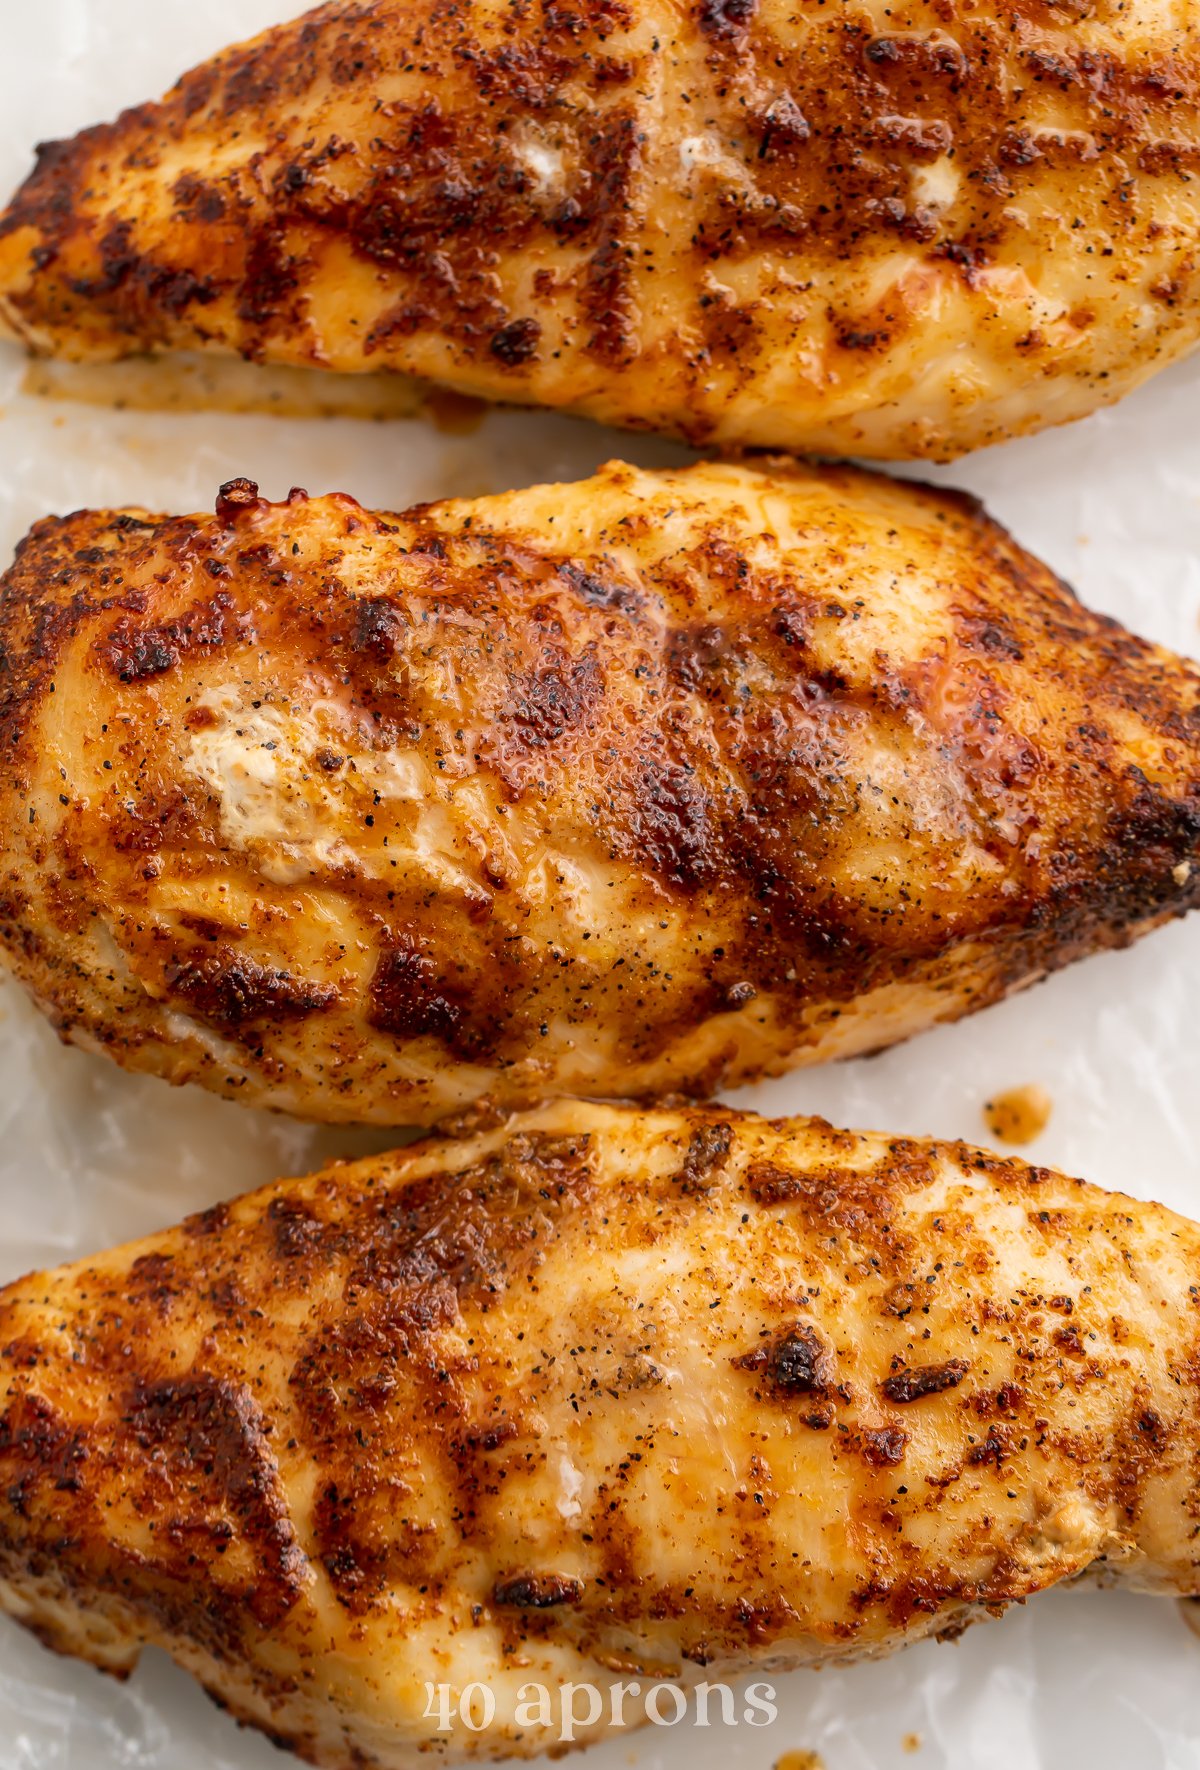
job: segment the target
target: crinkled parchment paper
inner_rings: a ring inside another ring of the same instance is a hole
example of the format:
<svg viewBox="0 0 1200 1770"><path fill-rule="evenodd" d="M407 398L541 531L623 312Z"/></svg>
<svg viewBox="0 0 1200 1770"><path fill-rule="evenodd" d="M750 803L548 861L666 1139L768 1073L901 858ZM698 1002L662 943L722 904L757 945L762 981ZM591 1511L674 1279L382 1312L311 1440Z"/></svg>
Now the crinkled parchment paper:
<svg viewBox="0 0 1200 1770"><path fill-rule="evenodd" d="M1053 1770L1086 1762L1092 1770L1200 1770L1200 1644L1171 1602L1083 1591L1055 1593L946 1645L929 1644L877 1665L778 1680L779 1719L771 1728L649 1730L589 1753L588 1769L765 1770L789 1750L817 1751L829 1770ZM983 1139L982 1103L1005 1088L1037 1082L1051 1094L1055 1111L1032 1156L1200 1216L1200 916L1123 953L1088 962L1015 1001L882 1057L745 1091L743 1103L775 1111L814 1110L858 1127ZM277 498L295 483L393 508L433 495L474 493L586 472L613 453L651 464L677 458L672 446L534 414L490 414L469 434L427 418L389 421L120 410L29 397L20 356L0 348L0 554L41 514L116 502L174 511L210 507L218 483L245 472ZM380 1147L380 1136L325 1133L121 1073L101 1060L64 1049L12 988L0 985L0 1279L139 1234L283 1171L303 1171L330 1153ZM1100 608L1176 649L1200 650L1200 358L1087 424L980 455L938 476L971 489ZM26 172L34 140L68 133L160 90L201 55L288 14L288 0L0 0L0 184L6 192ZM185 1677L152 1652L126 1687L50 1655L14 1626L0 1620L0 1769L280 1770L274 1750L218 1713Z"/></svg>

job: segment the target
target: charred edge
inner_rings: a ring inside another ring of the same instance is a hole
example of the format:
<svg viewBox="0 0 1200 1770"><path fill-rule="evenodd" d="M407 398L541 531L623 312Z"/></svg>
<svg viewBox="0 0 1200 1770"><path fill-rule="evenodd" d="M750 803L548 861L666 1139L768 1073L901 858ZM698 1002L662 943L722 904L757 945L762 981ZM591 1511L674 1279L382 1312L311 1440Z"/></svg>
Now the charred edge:
<svg viewBox="0 0 1200 1770"><path fill-rule="evenodd" d="M249 511L255 509L261 502L258 484L247 477L237 477L223 484L219 489L215 510L218 520L227 525L232 524Z"/></svg>

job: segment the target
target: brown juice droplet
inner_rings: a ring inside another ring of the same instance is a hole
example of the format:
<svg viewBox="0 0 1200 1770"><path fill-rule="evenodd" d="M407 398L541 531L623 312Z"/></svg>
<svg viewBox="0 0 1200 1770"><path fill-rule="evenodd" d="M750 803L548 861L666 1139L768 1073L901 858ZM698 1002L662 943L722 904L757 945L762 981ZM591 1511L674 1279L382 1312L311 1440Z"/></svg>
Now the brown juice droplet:
<svg viewBox="0 0 1200 1770"><path fill-rule="evenodd" d="M984 1117L991 1135L1007 1144L1022 1145L1033 1141L1045 1128L1052 1114L1053 1104L1049 1094L1037 1084L1028 1084L1007 1091L988 1101L984 1108Z"/></svg>
<svg viewBox="0 0 1200 1770"><path fill-rule="evenodd" d="M774 1770L825 1770L824 1760L815 1751L799 1749L786 1752L776 1762Z"/></svg>

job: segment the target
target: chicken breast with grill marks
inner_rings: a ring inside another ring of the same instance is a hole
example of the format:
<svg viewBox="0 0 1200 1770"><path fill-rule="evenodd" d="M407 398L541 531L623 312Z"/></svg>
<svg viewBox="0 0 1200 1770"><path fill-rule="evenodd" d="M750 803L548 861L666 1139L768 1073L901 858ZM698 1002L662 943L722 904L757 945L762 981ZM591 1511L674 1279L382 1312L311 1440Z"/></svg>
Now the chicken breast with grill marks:
<svg viewBox="0 0 1200 1770"><path fill-rule="evenodd" d="M238 1715L333 1770L417 1764L419 1749L527 1756L561 1741L560 1682L595 1686L601 1706L581 1740L644 1716L648 1682L694 1683L886 1652L1086 1573L1159 1593L1200 1594L1200 1229L1168 1211L965 1147L857 1136L808 1120L772 1122L720 1109L643 1113L568 1101L491 1128L271 1186L162 1235L0 1291L0 1604L58 1649L124 1674L147 1643L162 1645ZM444 1684L450 1717L473 1683L494 1693L492 1724L438 1732L443 1701L426 1684ZM532 1725L526 1688L541 1682L555 1695Z"/></svg>
<svg viewBox="0 0 1200 1770"><path fill-rule="evenodd" d="M1191 348L1200 332L1200 17L1190 0L1027 1L1019 6L850 0L519 0L341 0L212 59L164 98L47 148L0 222L0 315L35 350L82 358L181 348L232 352L270 363L403 371L490 398L572 409L612 423L671 430L691 439L881 457L943 457L1094 411Z"/></svg>
<svg viewBox="0 0 1200 1770"><path fill-rule="evenodd" d="M66 1035L126 1064L318 1119L426 1124L484 1097L507 1108L561 1092L630 1097L702 1092L801 1064L875 1049L985 1004L1084 953L1119 944L1193 904L1200 889L1200 672L1093 614L967 500L852 471L777 467L770 472L718 465L655 475L614 464L590 481L377 516L343 496L266 504L245 481L226 488L214 517L84 513L37 526L1 588L0 938L9 962Z"/></svg>

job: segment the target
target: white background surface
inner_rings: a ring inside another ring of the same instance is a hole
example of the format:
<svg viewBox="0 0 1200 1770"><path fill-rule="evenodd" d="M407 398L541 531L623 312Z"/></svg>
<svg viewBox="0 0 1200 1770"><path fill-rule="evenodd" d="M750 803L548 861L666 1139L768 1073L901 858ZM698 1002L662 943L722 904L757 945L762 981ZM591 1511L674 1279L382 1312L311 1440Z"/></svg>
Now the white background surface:
<svg viewBox="0 0 1200 1770"><path fill-rule="evenodd" d="M1200 1645L1171 1602L1081 1591L1051 1594L950 1646L926 1645L879 1665L780 1680L780 1718L772 1729L646 1732L590 1752L586 1769L767 1770L786 1750L817 1750L830 1770L1056 1770L1200 1770ZM1005 1006L878 1058L745 1091L741 1102L774 1111L815 1109L844 1124L983 1140L982 1103L999 1090L1032 1080L1054 1097L1054 1117L1030 1154L1104 1184L1164 1200L1200 1218L1200 918L1158 934L1134 951L1089 962ZM493 414L470 436L445 436L425 421L390 423L128 413L30 399L20 394L23 360L0 345L0 557L36 517L88 505L135 502L173 512L210 506L219 482L245 472L276 498L297 482L315 493L343 489L378 507L582 474L616 452L650 465L673 456L669 446L531 414ZM379 1146L382 1138L320 1132L120 1073L102 1060L65 1050L8 984L0 985L0 1280L145 1232L280 1172L306 1170L326 1154ZM1193 656L1200 644L1200 358L1087 424L977 456L940 476L972 489L1100 609ZM0 0L0 194L24 176L34 140L62 135L163 90L184 67L235 38L288 16L284 0ZM82 1666L55 1660L13 1625L0 1620L0 1769L287 1770L274 1750L221 1716L183 1675L152 1653L124 1689Z"/></svg>

